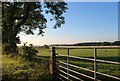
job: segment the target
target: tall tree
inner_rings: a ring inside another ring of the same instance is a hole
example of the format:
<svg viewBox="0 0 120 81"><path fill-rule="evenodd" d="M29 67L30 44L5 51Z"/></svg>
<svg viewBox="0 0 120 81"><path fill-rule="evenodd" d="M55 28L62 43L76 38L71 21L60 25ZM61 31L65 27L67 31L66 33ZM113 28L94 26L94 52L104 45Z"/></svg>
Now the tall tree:
<svg viewBox="0 0 120 81"><path fill-rule="evenodd" d="M50 21L54 21L56 22L54 26L52 27L56 28L61 27L61 25L65 23L65 19L63 15L63 14L68 8L67 9L67 4L64 2L59 2L55 1L57 2L41 2L43 3L39 2L3 2L2 5L2 28L3 26L2 33L2 42L5 43L9 43L10 47L10 52L11 50L15 51L17 46L16 45L16 39L18 39L17 34L19 34L21 31L27 34L34 34L33 30L39 29L39 31L38 35L43 35L44 31L43 31L46 27L46 23L48 22L48 18L45 17L45 14L49 14L53 15L53 18L50 19Z"/></svg>

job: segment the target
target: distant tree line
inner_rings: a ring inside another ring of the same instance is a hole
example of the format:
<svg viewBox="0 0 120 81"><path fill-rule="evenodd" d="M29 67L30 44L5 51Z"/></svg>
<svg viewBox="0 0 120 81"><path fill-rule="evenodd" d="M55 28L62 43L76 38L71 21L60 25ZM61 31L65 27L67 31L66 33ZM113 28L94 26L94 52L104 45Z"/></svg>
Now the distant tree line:
<svg viewBox="0 0 120 81"><path fill-rule="evenodd" d="M81 43L69 44L60 44L48 45L51 46L114 46L118 45L116 46L120 45L120 41L116 41L112 42L87 42Z"/></svg>
<svg viewBox="0 0 120 81"><path fill-rule="evenodd" d="M115 41L113 42L91 42L81 43L77 43L72 46L111 46L120 45L120 41Z"/></svg>

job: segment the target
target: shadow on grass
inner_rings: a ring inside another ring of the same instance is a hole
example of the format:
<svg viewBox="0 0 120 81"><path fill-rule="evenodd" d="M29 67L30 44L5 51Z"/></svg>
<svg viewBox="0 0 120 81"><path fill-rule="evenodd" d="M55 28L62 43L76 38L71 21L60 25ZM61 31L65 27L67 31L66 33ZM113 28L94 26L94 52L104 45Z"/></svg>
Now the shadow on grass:
<svg viewBox="0 0 120 81"><path fill-rule="evenodd" d="M110 57L97 57L97 59L105 60L112 61L120 62L120 56L112 56Z"/></svg>
<svg viewBox="0 0 120 81"><path fill-rule="evenodd" d="M49 61L49 56L37 56L37 61Z"/></svg>
<svg viewBox="0 0 120 81"><path fill-rule="evenodd" d="M13 61L12 66L10 62L9 66L8 63L6 66L8 67L1 67L3 68L2 81L55 81L53 77L49 72L49 57L37 57L36 61L32 62L34 61L26 61L22 58L18 60L15 60L21 56L16 57L18 56L14 57L9 57L7 56L4 58L9 59ZM14 63L17 61L18 61L18 64ZM58 79L57 81L59 81Z"/></svg>
<svg viewBox="0 0 120 81"><path fill-rule="evenodd" d="M120 62L120 56L109 56L107 57L97 57L98 60L104 60L111 61ZM65 56L58 56L57 58L61 60L67 60L67 57ZM86 58L94 59L94 57L83 57ZM76 60L75 59L77 60L77 58L73 58L71 56L70 59L74 60L72 59ZM50 57L45 57L48 58ZM79 60L80 60L80 59L79 58Z"/></svg>

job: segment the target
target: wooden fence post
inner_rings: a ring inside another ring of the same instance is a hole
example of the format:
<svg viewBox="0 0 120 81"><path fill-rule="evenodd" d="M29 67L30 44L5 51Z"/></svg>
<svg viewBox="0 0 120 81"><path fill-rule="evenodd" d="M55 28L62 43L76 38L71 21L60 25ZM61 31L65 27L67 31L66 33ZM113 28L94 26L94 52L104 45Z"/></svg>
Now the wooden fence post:
<svg viewBox="0 0 120 81"><path fill-rule="evenodd" d="M56 60L55 47L51 47L50 50L51 50L50 59L50 74L52 74L55 79L56 77Z"/></svg>

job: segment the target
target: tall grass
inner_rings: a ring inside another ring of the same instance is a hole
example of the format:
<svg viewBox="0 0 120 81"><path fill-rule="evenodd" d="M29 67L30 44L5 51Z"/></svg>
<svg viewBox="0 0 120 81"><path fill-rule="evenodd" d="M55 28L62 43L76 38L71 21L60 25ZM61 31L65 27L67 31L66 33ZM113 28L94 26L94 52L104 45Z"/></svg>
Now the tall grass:
<svg viewBox="0 0 120 81"><path fill-rule="evenodd" d="M53 78L51 76L49 72L49 66L48 68L49 64L49 63L48 61L40 60L39 57L37 62L35 62L25 61L24 59L19 56L15 56L13 57L10 55L2 55L2 78L3 80L1 81L13 81L17 80L28 81L32 81L30 80L35 81L44 81L42 80L47 81L52 81Z"/></svg>

